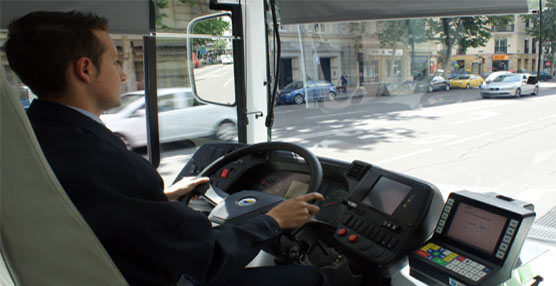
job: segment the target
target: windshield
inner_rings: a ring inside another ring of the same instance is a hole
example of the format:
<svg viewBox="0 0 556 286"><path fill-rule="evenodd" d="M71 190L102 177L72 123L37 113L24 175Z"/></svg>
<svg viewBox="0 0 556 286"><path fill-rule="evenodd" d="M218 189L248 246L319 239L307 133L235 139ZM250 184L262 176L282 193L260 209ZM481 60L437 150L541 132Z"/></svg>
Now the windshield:
<svg viewBox="0 0 556 286"><path fill-rule="evenodd" d="M521 80L521 76L517 75L502 75L497 77L491 82L520 82Z"/></svg>
<svg viewBox="0 0 556 286"><path fill-rule="evenodd" d="M285 90L289 90L298 89L303 87L303 82L297 81L286 85L283 89Z"/></svg>
<svg viewBox="0 0 556 286"><path fill-rule="evenodd" d="M413 176L434 183L445 196L450 192L464 189L479 192L494 192L534 203L538 219L556 212L556 137L556 116L553 110L556 103L556 81L554 77L554 49L550 43L556 38L543 38L544 60L538 65L538 27L538 14L465 17L431 18L281 25L282 54L279 84L284 90L305 82L306 91L296 101L291 94L281 94L277 99L275 124L272 130L272 140L292 142L303 145L319 155L344 161L361 160L377 166ZM480 81L471 81L468 86L451 86L447 79L458 73L457 79L473 79L471 75L485 77L496 72L507 72L512 74L499 76L495 82L520 82L521 76L514 73L525 71L536 73L538 66L551 77L541 78L536 91L534 83L524 86L516 96L516 90L503 90L499 94L485 95ZM328 81L335 89L310 89L307 79ZM554 18L548 18L543 27L555 27ZM440 76L446 80L432 80L434 76Z"/></svg>

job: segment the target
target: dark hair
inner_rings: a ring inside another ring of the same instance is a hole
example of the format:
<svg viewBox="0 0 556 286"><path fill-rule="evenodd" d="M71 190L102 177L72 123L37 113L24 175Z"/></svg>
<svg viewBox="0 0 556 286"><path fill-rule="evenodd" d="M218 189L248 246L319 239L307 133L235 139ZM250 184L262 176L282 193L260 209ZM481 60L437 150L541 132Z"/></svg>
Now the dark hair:
<svg viewBox="0 0 556 286"><path fill-rule="evenodd" d="M4 46L5 51L11 68L19 77L37 96L41 97L48 93L57 94L65 92L67 87L66 72L68 65L81 57L88 57L97 68L101 65L101 57L105 48L98 38L94 35L93 30L108 31L108 25L107 20L92 13L85 13L76 11L66 12L51 12L39 11L30 13L11 22L8 27L8 39Z"/></svg>

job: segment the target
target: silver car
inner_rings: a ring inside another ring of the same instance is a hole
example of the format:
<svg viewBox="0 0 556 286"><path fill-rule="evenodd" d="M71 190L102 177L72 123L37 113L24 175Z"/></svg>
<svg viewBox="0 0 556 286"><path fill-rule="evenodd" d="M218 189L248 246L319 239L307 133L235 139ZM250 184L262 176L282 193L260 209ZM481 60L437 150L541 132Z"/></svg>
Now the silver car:
<svg viewBox="0 0 556 286"><path fill-rule="evenodd" d="M538 85L536 76L528 74L504 74L500 75L488 83L481 85L481 95L483 98L494 97L515 97L517 98L524 94L534 95L538 94Z"/></svg>
<svg viewBox="0 0 556 286"><path fill-rule="evenodd" d="M217 140L226 141L236 140L237 135L237 117L235 108L203 104L196 100L192 95L190 88L167 88L158 90L158 115L160 135L160 142L164 143L207 136L215 136ZM101 115L101 119L109 129L121 137L130 149L147 145L145 102L144 90L121 94L122 103L120 107L110 110Z"/></svg>

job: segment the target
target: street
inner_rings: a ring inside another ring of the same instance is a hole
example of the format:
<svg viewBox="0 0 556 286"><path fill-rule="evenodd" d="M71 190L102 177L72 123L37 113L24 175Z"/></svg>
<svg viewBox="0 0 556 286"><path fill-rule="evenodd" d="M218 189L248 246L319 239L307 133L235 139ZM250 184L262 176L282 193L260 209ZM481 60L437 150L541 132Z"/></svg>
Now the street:
<svg viewBox="0 0 556 286"><path fill-rule="evenodd" d="M445 91L439 92L381 97L350 98L330 102L308 103L316 108L308 108L304 105L293 105L277 106L273 140L297 143L309 147L315 154L345 161L360 160L385 168L410 175L433 183L445 194L455 190L465 189L497 192L531 201L531 196L535 196L538 216L551 208L556 196L556 165L552 164L556 159L556 112L556 87L542 88L539 95L518 98L482 99L478 89ZM168 184L195 151L190 145L183 149L171 148L162 155L163 159L159 170Z"/></svg>
<svg viewBox="0 0 556 286"><path fill-rule="evenodd" d="M234 77L233 65L213 64L215 65L208 65L197 68L194 69L194 74L197 93L202 97L214 101L224 103L233 103L235 100Z"/></svg>

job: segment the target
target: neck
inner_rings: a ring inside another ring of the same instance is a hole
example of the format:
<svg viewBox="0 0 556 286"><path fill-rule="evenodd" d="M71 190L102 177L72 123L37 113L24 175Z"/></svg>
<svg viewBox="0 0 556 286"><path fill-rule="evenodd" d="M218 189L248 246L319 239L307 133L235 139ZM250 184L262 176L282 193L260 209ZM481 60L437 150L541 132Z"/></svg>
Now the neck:
<svg viewBox="0 0 556 286"><path fill-rule="evenodd" d="M95 106L95 105L74 93L65 93L63 94L57 94L54 96L51 95L43 97L42 99L60 104L71 106L87 111L97 116L101 116L102 111Z"/></svg>

